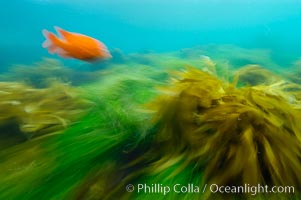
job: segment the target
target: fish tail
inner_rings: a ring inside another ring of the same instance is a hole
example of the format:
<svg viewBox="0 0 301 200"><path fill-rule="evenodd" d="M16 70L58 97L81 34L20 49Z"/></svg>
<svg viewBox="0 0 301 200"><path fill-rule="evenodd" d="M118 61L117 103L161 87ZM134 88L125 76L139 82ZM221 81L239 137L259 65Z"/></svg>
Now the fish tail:
<svg viewBox="0 0 301 200"><path fill-rule="evenodd" d="M44 36L46 39L43 43L42 45L43 47L48 49L49 53L55 53L62 47L60 47L62 42L61 41L56 35L44 29L42 32Z"/></svg>

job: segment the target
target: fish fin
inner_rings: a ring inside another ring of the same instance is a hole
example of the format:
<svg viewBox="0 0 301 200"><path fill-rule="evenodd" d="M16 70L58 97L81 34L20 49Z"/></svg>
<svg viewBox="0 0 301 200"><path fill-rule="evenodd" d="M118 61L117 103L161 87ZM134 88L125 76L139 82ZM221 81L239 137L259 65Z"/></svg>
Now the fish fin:
<svg viewBox="0 0 301 200"><path fill-rule="evenodd" d="M60 47L62 42L60 40L56 35L50 32L45 29L41 31L43 32L42 33L46 39L42 44L43 49L44 48L47 48L49 53L54 54L54 53L58 53L61 49L61 47Z"/></svg>
<svg viewBox="0 0 301 200"><path fill-rule="evenodd" d="M41 31L46 39L43 43L42 46L45 48L47 48L49 53L51 54L55 54L55 53L59 55L60 56L65 57L67 56L61 56L66 54L66 53L61 47L63 44L63 42L54 34L50 32L45 29Z"/></svg>
<svg viewBox="0 0 301 200"><path fill-rule="evenodd" d="M43 49L44 48L48 48L51 44L49 41L50 40L45 40L42 44Z"/></svg>
<svg viewBox="0 0 301 200"><path fill-rule="evenodd" d="M55 54L58 50L59 48L53 45L49 45L51 46L47 46L49 47L47 48L49 53L51 54Z"/></svg>
<svg viewBox="0 0 301 200"><path fill-rule="evenodd" d="M102 42L98 41L98 50L100 54L103 59L108 59L112 58L112 56L109 50L108 49Z"/></svg>
<svg viewBox="0 0 301 200"><path fill-rule="evenodd" d="M66 39L67 41L71 38L73 34L57 26L54 27L57 32L60 36L62 38Z"/></svg>
<svg viewBox="0 0 301 200"><path fill-rule="evenodd" d="M56 50L58 47L53 44L49 39L48 37L50 33L51 34L49 31L45 30L42 31L42 32L46 39L42 44L43 49L44 48L47 48L49 53L52 54L53 54L57 51Z"/></svg>
<svg viewBox="0 0 301 200"><path fill-rule="evenodd" d="M42 44L45 45L50 45L51 43L56 45L60 43L60 41L58 37L54 34L50 32L45 29L44 30L43 28L42 33L46 39L46 41Z"/></svg>
<svg viewBox="0 0 301 200"><path fill-rule="evenodd" d="M60 57L65 58L71 58L72 57L68 52L61 50L57 52Z"/></svg>
<svg viewBox="0 0 301 200"><path fill-rule="evenodd" d="M111 59L112 57L112 56L108 49L101 49L100 51L103 58L104 59Z"/></svg>

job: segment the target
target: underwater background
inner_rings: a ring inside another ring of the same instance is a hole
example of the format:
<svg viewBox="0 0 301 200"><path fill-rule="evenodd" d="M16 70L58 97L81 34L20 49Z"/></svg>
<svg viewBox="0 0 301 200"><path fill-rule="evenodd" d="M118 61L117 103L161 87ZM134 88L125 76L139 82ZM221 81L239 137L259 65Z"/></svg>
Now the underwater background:
<svg viewBox="0 0 301 200"><path fill-rule="evenodd" d="M40 45L43 40L41 29L50 29L55 25L72 31L86 34L99 39L106 43L110 48L119 48L126 52L135 52L143 50L153 50L158 52L171 51L207 44L232 44L248 48L264 48L271 49L275 59L282 61L290 61L300 55L300 13L301 3L297 0L286 1L282 0L268 1L250 0L246 1L234 0L221 1L217 0L177 0L173 1L147 0L142 1L130 0L74 1L62 0L14 0L10 1L1 1L1 9L1 62L8 64L19 62L30 62L42 56L48 55Z"/></svg>
<svg viewBox="0 0 301 200"><path fill-rule="evenodd" d="M301 199L301 30L301 1L295 0L141 0L12 0L0 2L0 184L0 199L56 199L80 200L105 199L276 199ZM54 25L69 31L84 34L102 41L112 54L112 58L91 64L80 60L64 58L49 53L42 46L44 29L54 31ZM211 185L228 186L234 190L228 193L209 190ZM282 188L277 191L256 191L258 185ZM247 186L256 190L234 191L238 186Z"/></svg>

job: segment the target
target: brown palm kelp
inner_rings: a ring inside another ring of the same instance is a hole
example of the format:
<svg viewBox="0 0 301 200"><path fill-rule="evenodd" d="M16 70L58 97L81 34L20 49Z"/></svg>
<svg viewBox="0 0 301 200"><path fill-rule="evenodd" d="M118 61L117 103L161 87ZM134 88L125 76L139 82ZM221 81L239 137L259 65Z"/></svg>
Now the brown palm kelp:
<svg viewBox="0 0 301 200"><path fill-rule="evenodd" d="M152 156L149 160L158 160L150 166L152 172L160 173L180 161L183 169L190 165L194 166L194 174L200 172L199 177L204 172L202 183L225 185L255 185L259 184L268 185L294 186L296 191L300 190L301 180L301 111L295 108L300 102L291 103L286 96L293 93L286 93L281 87L277 88L277 84L271 85L235 88L233 84L223 82L214 76L194 68L190 68L178 75L171 85L162 89L163 94L154 101L150 107L156 112L155 117L156 130L153 146L161 146L147 155Z"/></svg>

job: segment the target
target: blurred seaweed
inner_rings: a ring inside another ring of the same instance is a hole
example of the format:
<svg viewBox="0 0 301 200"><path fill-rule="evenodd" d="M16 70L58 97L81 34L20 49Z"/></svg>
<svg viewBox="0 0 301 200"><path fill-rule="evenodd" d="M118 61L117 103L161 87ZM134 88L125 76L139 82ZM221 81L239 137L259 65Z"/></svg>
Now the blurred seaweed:
<svg viewBox="0 0 301 200"><path fill-rule="evenodd" d="M75 86L80 85L94 81L101 77L101 71L96 72L79 70L64 66L59 60L47 58L42 59L44 60L31 64L33 65L14 65L10 67L8 72L0 75L0 81L20 81L37 88L44 88L49 86L53 82L58 82L69 83Z"/></svg>
<svg viewBox="0 0 301 200"><path fill-rule="evenodd" d="M174 52L164 53L147 52L126 54L117 48L112 53L114 59L105 63L93 72L70 68L55 60L47 59L30 66L16 66L0 77L4 82L0 82L0 123L1 139L0 159L0 199L99 199L232 199L251 199L255 196L248 194L210 194L209 190L205 192L170 193L166 195L134 192L130 193L125 191L125 185L143 183L150 185L156 183L169 186L193 184L201 188L205 184L211 184L239 186L246 184L253 186L259 184L271 186L276 185L289 185L295 187L295 194L256 194L257 199L299 199L301 168L301 85L270 69L278 65L272 60L269 50L245 49L227 45L223 46L208 45Z"/></svg>
<svg viewBox="0 0 301 200"><path fill-rule="evenodd" d="M15 133L16 138L24 138L28 139L60 131L64 129L82 115L88 107L89 104L87 100L81 99L79 91L65 84L55 83L50 87L42 89L33 88L22 83L14 82L0 82L0 127L2 136L6 135L9 140L9 135L14 135ZM2 140L1 144L6 144L5 140ZM12 130L8 129L8 127L14 127Z"/></svg>
<svg viewBox="0 0 301 200"><path fill-rule="evenodd" d="M270 85L272 84L280 81L284 79L269 70L266 69L258 65L248 65L247 66L243 66L243 67L238 69L234 75L235 78L238 79L239 82L245 85L253 86L258 85Z"/></svg>
<svg viewBox="0 0 301 200"><path fill-rule="evenodd" d="M153 127L148 134L149 146L145 153L132 162L129 169L135 169L118 185L118 189L108 188L111 193L103 194L108 199L124 194L124 185L128 183L134 183L158 181L162 184L196 183L201 189L204 184L231 185L237 186L247 184L251 186L264 185L272 186L277 185L284 185L294 186L296 194L257 194L257 198L298 198L301 182L301 164L300 160L301 150L301 115L300 110L296 108L296 103L300 108L300 101L292 103L286 98L287 93L283 90L283 84L278 84L254 86L248 86L236 88L234 83L223 82L213 75L194 68L188 68L187 70L177 73L169 86L161 88L162 94L153 101L148 107L154 112ZM186 199L214 199L235 198L230 195L213 194L206 190L206 194L187 194ZM235 194L236 198L247 199L254 198L249 194ZM176 197L171 194L167 197L171 199ZM148 198L141 193L140 198ZM133 197L126 193L127 198ZM156 198L163 199L159 194Z"/></svg>
<svg viewBox="0 0 301 200"><path fill-rule="evenodd" d="M293 82L297 84L301 84L301 59L299 59L293 63L293 66L292 66L290 71L285 73L285 77Z"/></svg>
<svg viewBox="0 0 301 200"><path fill-rule="evenodd" d="M108 181L107 176L111 169L118 169L132 159L127 155L141 139L141 134L149 126L145 122L149 113L145 111L141 105L150 100L157 93L152 87L160 82L163 72L140 65L130 69L114 65L111 69L104 72L105 76L100 80L85 85L80 88L80 98L76 95L79 88L72 87L62 84L53 87L42 89L35 89L19 83L12 92L3 86L3 91L10 91L4 93L9 101L15 100L21 102L17 108L13 107L16 111L15 116L7 106L3 107L3 112L26 121L21 125L30 135L32 131L50 134L52 137L40 137L10 147L0 151L0 157L4 160L0 164L0 199L42 199L46 197L60 199L79 199L102 198L98 196L90 195L106 189L97 180ZM82 99L88 100L89 109L81 111L81 103ZM115 172L116 180L123 176L123 172ZM28 104L28 113L23 114L24 107ZM3 122L7 124L6 117L2 116ZM23 184L17 184L21 178ZM59 130L61 134L54 134ZM45 122L51 122L48 126ZM47 132L51 130L51 134Z"/></svg>
<svg viewBox="0 0 301 200"><path fill-rule="evenodd" d="M183 49L175 54L176 55L184 59L189 59L197 57L201 55L205 55L211 58L218 64L228 63L231 68L234 69L240 68L242 66L251 64L255 64L267 67L269 69L277 69L280 65L273 59L271 50L267 49L249 48L245 48L233 45L223 45L209 44L211 45L195 46L197 47Z"/></svg>

